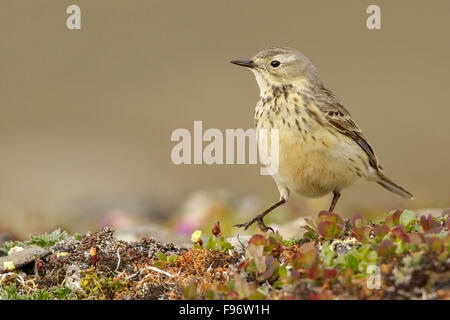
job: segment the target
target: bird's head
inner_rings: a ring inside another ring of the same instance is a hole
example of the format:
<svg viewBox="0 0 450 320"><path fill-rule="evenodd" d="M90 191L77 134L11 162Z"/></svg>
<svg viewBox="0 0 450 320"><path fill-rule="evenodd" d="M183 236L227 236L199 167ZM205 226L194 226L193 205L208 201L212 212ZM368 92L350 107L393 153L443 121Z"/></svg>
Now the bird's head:
<svg viewBox="0 0 450 320"><path fill-rule="evenodd" d="M314 84L319 81L317 71L308 58L298 51L287 47L271 47L260 52L250 59L246 60L232 60L231 63L241 66L248 67L254 73L262 94L274 86L280 86L290 84L297 86L303 86L309 83Z"/></svg>

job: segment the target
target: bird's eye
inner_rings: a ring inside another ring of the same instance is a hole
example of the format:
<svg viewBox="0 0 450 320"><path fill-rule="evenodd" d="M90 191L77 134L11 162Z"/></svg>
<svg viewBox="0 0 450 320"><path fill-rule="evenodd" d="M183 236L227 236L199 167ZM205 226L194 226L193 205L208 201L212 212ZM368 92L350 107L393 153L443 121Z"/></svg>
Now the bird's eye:
<svg viewBox="0 0 450 320"><path fill-rule="evenodd" d="M281 64L279 61L275 60L271 61L271 67L274 68L278 68Z"/></svg>

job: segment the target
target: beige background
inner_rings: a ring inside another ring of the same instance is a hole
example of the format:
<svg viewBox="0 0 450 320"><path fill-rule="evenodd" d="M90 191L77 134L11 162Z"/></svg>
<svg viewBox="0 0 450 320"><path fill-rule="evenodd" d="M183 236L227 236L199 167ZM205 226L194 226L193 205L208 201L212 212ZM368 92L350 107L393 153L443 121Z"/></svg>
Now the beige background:
<svg viewBox="0 0 450 320"><path fill-rule="evenodd" d="M90 199L100 202L141 201L156 198L181 199L186 192L197 189L222 188L264 196L270 203L278 198L277 189L270 177L258 175L259 167L246 165L222 166L175 166L170 162L171 132L177 127L192 129L194 120L203 120L205 128L250 128L253 124L253 112L259 91L251 73L230 64L230 59L250 57L267 46L284 45L299 49L313 61L326 85L336 93L372 142L386 171L393 179L416 195L415 202L404 201L375 184L363 183L346 191L339 206L339 211L375 207L387 210L396 207L449 206L450 109L449 70L450 44L448 40L450 1L176 1L57 1L0 1L0 223L7 223L23 214L36 215L46 212L84 211L84 206L76 206ZM370 31L365 26L367 5L377 3L382 8L382 30ZM82 31L66 30L66 6L77 3L82 9ZM318 200L320 205L328 203L327 199Z"/></svg>

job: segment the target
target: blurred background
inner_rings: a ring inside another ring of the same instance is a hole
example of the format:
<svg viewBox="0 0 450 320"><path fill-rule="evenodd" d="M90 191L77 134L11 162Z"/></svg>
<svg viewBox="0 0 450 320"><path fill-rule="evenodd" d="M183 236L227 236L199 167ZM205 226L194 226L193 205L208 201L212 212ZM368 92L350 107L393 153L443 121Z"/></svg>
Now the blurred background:
<svg viewBox="0 0 450 320"><path fill-rule="evenodd" d="M0 233L19 238L60 227L70 232L94 231L106 225L123 230L138 228L143 232L185 237L196 228L209 229L218 218L227 232L233 233L232 224L245 221L278 200L279 194L271 177L259 175L259 165L173 165L169 154L175 143L170 140L173 129L185 128L193 132L193 120L203 120L203 129L251 128L258 91L253 74L228 63L232 59L249 58L265 47L276 45L288 46L302 51L316 66L324 83L335 92L371 141L388 175L415 195L415 201L403 200L375 184L364 182L345 190L336 211L344 216L356 213L379 214L393 209L438 210L450 206L449 62L450 46L447 35L450 25L450 1L360 1L179 1L98 0L60 1L0 1ZM311 200L298 198L268 217L268 223L293 225L293 235L300 230L298 220L328 207L331 197ZM366 9L372 3L381 7L382 30L368 30ZM81 7L81 30L68 30L66 9L72 3Z"/></svg>

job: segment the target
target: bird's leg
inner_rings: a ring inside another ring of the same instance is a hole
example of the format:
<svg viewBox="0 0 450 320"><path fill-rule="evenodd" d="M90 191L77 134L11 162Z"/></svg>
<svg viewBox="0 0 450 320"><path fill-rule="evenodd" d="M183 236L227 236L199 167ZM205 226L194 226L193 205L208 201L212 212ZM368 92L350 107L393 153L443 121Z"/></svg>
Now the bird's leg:
<svg viewBox="0 0 450 320"><path fill-rule="evenodd" d="M337 192L333 192L333 197L329 210L330 213L332 213L338 200L340 197L340 193Z"/></svg>
<svg viewBox="0 0 450 320"><path fill-rule="evenodd" d="M238 224L234 226L239 228L244 227L245 231L249 227L254 223L257 222L260 229L260 230L264 232L268 230L275 231L271 228L266 226L263 221L263 217L265 216L273 210L278 207L285 203L286 201L285 199L281 199L280 201L276 203L266 210L251 220L246 223L242 224Z"/></svg>

